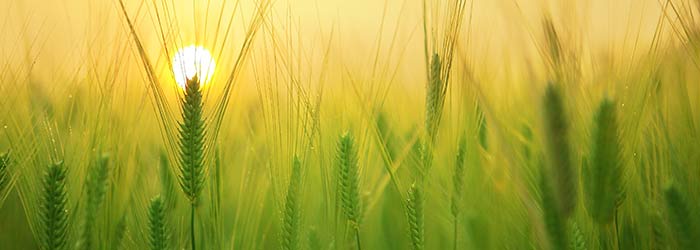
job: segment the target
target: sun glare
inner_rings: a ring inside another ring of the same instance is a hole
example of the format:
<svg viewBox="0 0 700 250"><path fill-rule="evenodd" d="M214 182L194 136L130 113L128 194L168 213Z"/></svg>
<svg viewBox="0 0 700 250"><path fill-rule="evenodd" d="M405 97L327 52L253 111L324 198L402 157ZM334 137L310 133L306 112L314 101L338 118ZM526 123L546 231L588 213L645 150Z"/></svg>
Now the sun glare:
<svg viewBox="0 0 700 250"><path fill-rule="evenodd" d="M173 58L173 73L176 81L179 86L184 89L186 85L187 80L192 78L196 75L200 80L201 85L204 86L209 83L213 75L215 67L215 62L210 52L202 46L191 46L182 48L177 52Z"/></svg>

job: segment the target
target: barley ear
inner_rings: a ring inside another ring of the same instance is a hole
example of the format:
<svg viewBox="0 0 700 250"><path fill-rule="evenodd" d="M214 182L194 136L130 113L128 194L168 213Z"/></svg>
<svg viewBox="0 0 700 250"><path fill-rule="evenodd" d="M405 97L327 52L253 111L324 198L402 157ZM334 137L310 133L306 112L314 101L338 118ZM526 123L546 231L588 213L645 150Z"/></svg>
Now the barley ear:
<svg viewBox="0 0 700 250"><path fill-rule="evenodd" d="M179 146L180 160L179 164L180 172L179 179L180 185L185 195L191 204L190 223L191 230L190 241L192 250L196 250L195 223L195 212L199 195L203 189L205 178L204 155L205 131L206 125L203 116L203 107L202 94L197 76L195 76L191 79L188 79L182 104L182 121L180 124Z"/></svg>
<svg viewBox="0 0 700 250"><path fill-rule="evenodd" d="M300 249L300 222L301 218L300 211L300 205L301 171L301 164L298 158L295 155L292 166L292 171L287 192L282 229L282 249L289 250Z"/></svg>
<svg viewBox="0 0 700 250"><path fill-rule="evenodd" d="M357 154L357 150L354 144L354 138L349 131L339 138L337 145L337 150L336 155L338 176L337 180L338 188L338 192L341 197L341 206L346 218L355 231L355 236L357 249L361 249L360 233L361 213L361 200L359 196L359 170Z"/></svg>
<svg viewBox="0 0 700 250"><path fill-rule="evenodd" d="M155 196L150 202L148 213L149 245L151 250L165 250L169 248L170 233L167 225L166 212L166 204L160 196Z"/></svg>
<svg viewBox="0 0 700 250"><path fill-rule="evenodd" d="M411 240L412 246L414 250L420 250L424 249L424 225L423 202L423 194L421 188L418 184L414 183L409 190L408 194L407 207L406 212L409 225L409 235Z"/></svg>
<svg viewBox="0 0 700 250"><path fill-rule="evenodd" d="M587 250L586 242L583 233L582 233L580 228L576 222L572 222L570 228L570 249L573 250Z"/></svg>
<svg viewBox="0 0 700 250"><path fill-rule="evenodd" d="M671 227L672 231L676 237L678 243L678 247L685 250L696 249L700 246L697 242L697 236L696 226L692 217L691 210L684 198L681 194L675 187L671 185L664 190L664 196L666 203L668 221Z"/></svg>
<svg viewBox="0 0 700 250"><path fill-rule="evenodd" d="M441 111L444 99L444 87L443 82L441 79L441 73L442 67L440 57L437 53L432 56L428 82L426 86L426 106L425 123L427 135L430 137L429 141L432 143L435 137L440 118Z"/></svg>
<svg viewBox="0 0 700 250"><path fill-rule="evenodd" d="M1 154L0 155L0 195L4 191L9 182L8 171L7 167L10 163L10 160L9 153L5 152Z"/></svg>
<svg viewBox="0 0 700 250"><path fill-rule="evenodd" d="M124 238L126 234L127 228L126 215L124 214L123 213L116 225L113 233L111 243L111 247L110 249L114 250L118 250L122 248Z"/></svg>
<svg viewBox="0 0 700 250"><path fill-rule="evenodd" d="M93 234L95 231L94 224L96 220L98 211L104 198L108 186L109 166L109 157L107 154L100 156L87 175L86 186L87 198L85 215L82 227L82 235L80 245L81 249L93 249L97 248L93 244Z"/></svg>
<svg viewBox="0 0 700 250"><path fill-rule="evenodd" d="M465 163L466 157L466 141L464 136L462 136L459 142L454 166L455 166L453 177L453 191L451 205L451 212L456 221L460 210L459 206L463 192L464 182Z"/></svg>
<svg viewBox="0 0 700 250"><path fill-rule="evenodd" d="M567 234L565 220L559 211L555 196L552 193L552 186L550 185L546 175L542 174L540 178L541 208L542 210L545 229L549 245L549 249L556 250L566 250L568 245L567 238Z"/></svg>
<svg viewBox="0 0 700 250"><path fill-rule="evenodd" d="M615 215L618 197L621 192L620 184L621 178L620 147L618 136L615 103L606 99L601 104L595 116L595 123L592 135L593 135L590 166L584 166L584 186L586 193L587 209L592 218L600 224L607 224L612 222Z"/></svg>
<svg viewBox="0 0 700 250"><path fill-rule="evenodd" d="M341 136L338 141L336 154L338 175L338 186L343 212L348 220L352 223L358 225L360 221L361 202L359 196L359 171L358 167L357 150L354 145L354 138L351 133L348 132Z"/></svg>
<svg viewBox="0 0 700 250"><path fill-rule="evenodd" d="M185 195L192 204L196 204L199 195L203 187L205 175L204 160L204 149L205 123L203 117L203 110L202 95L199 81L196 76L194 78L187 81L184 97L182 100L182 120L179 132L180 171L179 181Z"/></svg>
<svg viewBox="0 0 700 250"><path fill-rule="evenodd" d="M58 162L49 166L44 175L40 211L40 220L41 224L40 243L41 249L48 250L53 250L66 249L67 239L68 220L66 184L66 171L62 162Z"/></svg>
<svg viewBox="0 0 700 250"><path fill-rule="evenodd" d="M563 97L560 90L555 86L551 84L547 88L544 98L545 124L545 129L547 137L546 146L547 157L549 161L548 168L550 175L553 179L553 185L556 191L555 196L559 211L565 219L573 212L576 205L577 189L577 178L572 164L570 160L570 153L568 135L568 123L564 105Z"/></svg>

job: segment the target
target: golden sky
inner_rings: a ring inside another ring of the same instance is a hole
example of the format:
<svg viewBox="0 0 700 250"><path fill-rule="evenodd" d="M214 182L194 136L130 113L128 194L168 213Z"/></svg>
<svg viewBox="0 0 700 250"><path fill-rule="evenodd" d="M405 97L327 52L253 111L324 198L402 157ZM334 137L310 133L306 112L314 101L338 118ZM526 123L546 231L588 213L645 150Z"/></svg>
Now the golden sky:
<svg viewBox="0 0 700 250"><path fill-rule="evenodd" d="M534 56L533 41L541 37L540 23L544 14L549 12L561 33L562 39L590 50L609 50L625 54L638 41L637 46L648 46L661 13L660 3L656 0L601 0L579 1L515 0L475 0L468 3L467 13L472 15L470 26L466 25L460 50L471 56L472 61L496 66L507 58L520 58ZM0 1L0 24L4 34L0 39L0 54L12 68L33 65L33 71L40 75L74 70L91 58L122 52L126 46L131 46L125 21L120 12L118 0L20 0L16 1ZM267 35L274 33L283 41L297 40L303 43L302 49L309 54L323 54L310 52L323 47L331 38L336 51L348 65L366 65L366 59L376 54L376 44L383 51L393 48L407 48L403 60L408 68L422 65L422 1L416 0L281 0L274 1L266 19L269 27L275 27ZM124 0L130 16L136 20L137 29L150 53L155 57L162 53L155 13L174 13L175 30L183 45L194 44L216 47L214 39L218 33L213 24L219 19L221 6L224 6L224 20L230 20L235 2L222 0L202 1L181 0L163 1ZM230 44L239 44L253 13L253 1L242 1L234 15ZM224 47L222 56L226 57L231 49ZM164 2L170 8L166 11L163 7ZM212 48L214 54L219 53L216 48ZM206 21L208 29L202 29Z"/></svg>

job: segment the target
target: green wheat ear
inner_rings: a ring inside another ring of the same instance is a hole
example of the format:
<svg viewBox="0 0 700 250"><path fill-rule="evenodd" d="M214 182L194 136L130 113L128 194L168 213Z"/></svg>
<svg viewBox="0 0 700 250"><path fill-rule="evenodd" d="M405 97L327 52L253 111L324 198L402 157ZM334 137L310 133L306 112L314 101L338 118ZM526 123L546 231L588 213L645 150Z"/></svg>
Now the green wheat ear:
<svg viewBox="0 0 700 250"><path fill-rule="evenodd" d="M341 197L341 204L342 210L348 220L355 229L356 237L358 248L360 248L359 235L359 231L361 215L361 201L359 195L359 171L357 153L354 143L354 139L351 133L347 132L339 138L337 145L337 152L336 152L338 176L337 181L338 187L338 191Z"/></svg>
<svg viewBox="0 0 700 250"><path fill-rule="evenodd" d="M180 172L179 179L180 185L191 205L190 223L191 229L190 241L192 250L196 250L195 235L195 211L199 195L203 189L205 178L204 155L205 129L206 125L203 118L203 102L199 79L195 76L187 81L184 97L182 100L182 116L183 120L180 124L179 136L180 156L179 168Z"/></svg>
<svg viewBox="0 0 700 250"><path fill-rule="evenodd" d="M423 202L423 194L420 186L414 183L409 190L408 194L407 207L407 215L409 226L409 235L411 240L412 246L414 250L419 250L424 249L424 225Z"/></svg>
<svg viewBox="0 0 700 250"><path fill-rule="evenodd" d="M440 118L441 110L444 98L444 87L441 78L441 71L442 67L440 57L437 53L432 57L429 75L430 75L426 89L426 107L425 122L426 130L431 142L433 141L436 134L438 125Z"/></svg>
<svg viewBox="0 0 700 250"><path fill-rule="evenodd" d="M595 116L595 127L593 133L592 156L590 166L585 166L584 173L584 182L587 199L587 204L588 212L595 221L601 224L606 224L612 222L617 204L617 199L621 191L619 185L621 177L620 146L618 135L618 128L616 116L615 102L605 99L601 104Z"/></svg>
<svg viewBox="0 0 700 250"><path fill-rule="evenodd" d="M295 155L292 166L292 171L287 192L282 229L282 249L288 250L299 249L300 247L300 222L301 218L300 211L300 203L301 173L301 163Z"/></svg>
<svg viewBox="0 0 700 250"><path fill-rule="evenodd" d="M58 162L49 166L44 175L43 184L43 194L41 199L40 214L41 229L40 240L41 249L48 250L52 250L65 249L67 242L68 212L67 211L66 176L66 171L62 162Z"/></svg>
<svg viewBox="0 0 700 250"><path fill-rule="evenodd" d="M126 213L123 213L119 220L118 221L115 227L111 242L111 248L109 249L116 250L121 249L121 248L123 244L123 240L126 234L127 228Z"/></svg>
<svg viewBox="0 0 700 250"><path fill-rule="evenodd" d="M354 144L354 139L351 133L347 132L338 139L337 152L338 180L338 186L341 197L343 212L349 221L359 224L360 218L360 212L359 183L359 174L357 154Z"/></svg>
<svg viewBox="0 0 700 250"><path fill-rule="evenodd" d="M167 225L166 212L166 205L161 196L155 196L150 202L148 213L148 217L149 223L148 227L149 231L149 235L148 237L151 250L162 250L169 249L169 241L170 233Z"/></svg>
<svg viewBox="0 0 700 250"><path fill-rule="evenodd" d="M572 222L571 224L570 231L570 249L573 250L587 250L586 242L583 233L582 233L580 228L576 222Z"/></svg>
<svg viewBox="0 0 700 250"><path fill-rule="evenodd" d="M680 249L690 250L691 249L696 249L700 246L697 242L697 231L690 208L681 194L675 187L671 185L664 190L664 195L666 203L668 220L672 230L676 236Z"/></svg>
<svg viewBox="0 0 700 250"><path fill-rule="evenodd" d="M183 120L180 124L180 145L180 174L179 179L181 188L190 202L196 204L197 199L203 188L205 174L204 161L204 149L205 123L203 117L203 109L202 96L199 79L195 76L187 81L184 98L182 100L182 116Z"/></svg>
<svg viewBox="0 0 700 250"><path fill-rule="evenodd" d="M576 205L577 189L577 178L573 167L570 160L570 153L568 135L568 123L561 91L552 84L548 84L544 98L544 108L545 126L547 137L546 143L549 162L549 172L553 179L556 192L555 196L558 204L558 208L563 217L566 218L572 213Z"/></svg>
<svg viewBox="0 0 700 250"><path fill-rule="evenodd" d="M552 193L552 188L546 175L541 173L539 186L541 195L541 207L543 215L544 224L546 233L549 240L549 247L553 250L563 250L567 249L567 234L565 220L559 211L556 199Z"/></svg>
<svg viewBox="0 0 700 250"><path fill-rule="evenodd" d="M86 211L82 229L82 238L80 243L81 249L94 249L93 240L92 241L94 230L93 226L97 217L97 214L103 200L108 187L109 165L109 156L105 154L98 159L91 169L87 177L86 184L87 196Z"/></svg>
<svg viewBox="0 0 700 250"><path fill-rule="evenodd" d="M1 154L0 155L0 195L5 188L9 181L7 168L10 162L9 153L5 152Z"/></svg>
<svg viewBox="0 0 700 250"><path fill-rule="evenodd" d="M465 163L466 157L466 141L463 135L459 142L458 148L455 161L455 167L453 175L453 192L451 204L451 210L452 214L455 219L455 223L460 210L459 206L463 192L464 182Z"/></svg>

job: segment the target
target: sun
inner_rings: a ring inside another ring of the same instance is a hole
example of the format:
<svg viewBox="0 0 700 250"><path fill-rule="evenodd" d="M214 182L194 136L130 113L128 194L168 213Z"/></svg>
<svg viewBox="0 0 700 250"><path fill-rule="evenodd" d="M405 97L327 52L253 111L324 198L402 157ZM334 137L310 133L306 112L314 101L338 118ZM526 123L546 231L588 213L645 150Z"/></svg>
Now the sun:
<svg viewBox="0 0 700 250"><path fill-rule="evenodd" d="M172 64L174 77L178 85L183 89L186 87L187 80L192 78L196 75L200 80L200 84L203 86L207 85L210 81L213 75L215 67L215 62L210 52L205 47L192 45L187 47L182 48L174 55Z"/></svg>

